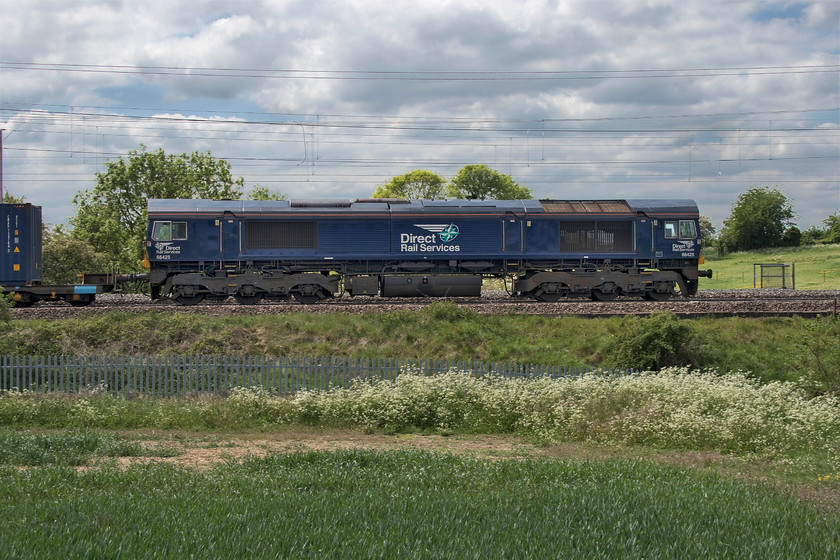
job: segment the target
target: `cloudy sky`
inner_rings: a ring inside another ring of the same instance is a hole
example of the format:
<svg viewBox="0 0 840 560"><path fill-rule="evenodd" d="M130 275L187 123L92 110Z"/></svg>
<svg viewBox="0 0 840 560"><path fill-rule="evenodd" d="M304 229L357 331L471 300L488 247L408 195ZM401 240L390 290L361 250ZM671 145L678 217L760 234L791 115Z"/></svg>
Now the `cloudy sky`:
<svg viewBox="0 0 840 560"><path fill-rule="evenodd" d="M171 153L207 151L230 162L235 176L296 198L364 197L391 177L417 168L433 170L448 179L465 164L486 163L533 190L537 197L562 199L693 198L718 227L741 192L753 186L778 186L792 201L802 229L817 224L840 207L840 3L836 0L794 2L687 0L664 1L466 0L241 0L0 0L0 127L3 131L3 189L44 207L45 220L59 224L75 213L72 196L91 187L105 163L143 145Z"/></svg>

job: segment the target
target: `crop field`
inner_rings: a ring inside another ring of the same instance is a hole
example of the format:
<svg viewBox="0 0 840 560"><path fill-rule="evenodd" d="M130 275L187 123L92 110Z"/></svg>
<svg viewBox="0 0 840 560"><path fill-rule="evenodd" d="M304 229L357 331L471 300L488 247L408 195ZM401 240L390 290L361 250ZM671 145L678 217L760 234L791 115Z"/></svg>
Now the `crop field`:
<svg viewBox="0 0 840 560"><path fill-rule="evenodd" d="M352 450L278 455L227 463L199 472L158 464L122 469L111 466L81 471L59 467L0 469L0 548L6 558L58 558L125 557L164 558L444 558L675 558L833 558L840 550L836 518L762 488L641 461L486 460L416 451L386 452Z"/></svg>
<svg viewBox="0 0 840 560"><path fill-rule="evenodd" d="M457 370L431 377L406 372L395 380L281 397L255 389L236 390L228 398L203 396L186 399L123 398L95 392L67 396L9 392L0 399L0 549L7 558L141 557L158 558L209 557L613 558L622 557L669 558L835 558L840 551L840 403L832 396L810 397L794 383L760 383L743 375L673 369L637 375L550 380L477 378Z"/></svg>
<svg viewBox="0 0 840 560"><path fill-rule="evenodd" d="M706 255L706 262L701 268L711 268L714 274L712 279L704 278L700 279L700 289L731 289L754 288L753 265L763 263L793 263L795 267L795 289L806 289L829 290L840 289L840 245L832 245L769 249L728 254L720 258L712 254Z"/></svg>

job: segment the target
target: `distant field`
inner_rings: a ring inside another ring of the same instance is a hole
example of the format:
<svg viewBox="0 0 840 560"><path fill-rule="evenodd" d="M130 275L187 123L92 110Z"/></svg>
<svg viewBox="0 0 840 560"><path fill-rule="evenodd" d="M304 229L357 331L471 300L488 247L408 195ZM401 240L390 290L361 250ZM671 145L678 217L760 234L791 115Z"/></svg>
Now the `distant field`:
<svg viewBox="0 0 840 560"><path fill-rule="evenodd" d="M111 466L83 470L61 467L20 469L0 468L0 547L5 558L614 558L832 558L838 550L837 516L772 490L682 468L641 461L484 460L418 451L348 451L278 454L222 464L203 472L156 464L123 469Z"/></svg>
<svg viewBox="0 0 840 560"><path fill-rule="evenodd" d="M729 254L723 257L718 257L713 254L706 255L706 262L701 268L711 268L714 272L713 279L701 278L700 289L737 289L754 287L754 264L780 263L786 264L791 263L795 265L795 289L840 289L840 244L833 245L770 249ZM757 279L755 287L760 287Z"/></svg>

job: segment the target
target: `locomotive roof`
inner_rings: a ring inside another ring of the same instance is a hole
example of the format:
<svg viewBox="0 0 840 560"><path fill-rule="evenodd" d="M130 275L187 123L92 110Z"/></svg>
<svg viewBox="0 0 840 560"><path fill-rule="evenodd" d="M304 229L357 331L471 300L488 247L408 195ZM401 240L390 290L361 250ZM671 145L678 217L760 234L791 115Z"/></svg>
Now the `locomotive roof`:
<svg viewBox="0 0 840 560"><path fill-rule="evenodd" d="M160 213L205 213L220 214L227 211L237 214L316 212L410 213L435 212L460 209L466 210L471 213L496 213L510 211L520 213L536 213L544 211L538 200L429 200L381 199L325 199L303 200L259 201L246 200L224 201L193 199L149 199L148 204L149 214Z"/></svg>
<svg viewBox="0 0 840 560"><path fill-rule="evenodd" d="M569 200L417 200L395 199L326 199L265 201L243 200L169 199L149 199L147 211L151 214L222 214L226 212L241 214L310 213L345 213L349 212L394 214L452 211L458 212L495 214L507 212L531 214L549 213L574 214L600 213L623 214L689 214L698 215L698 208L694 200L684 199Z"/></svg>

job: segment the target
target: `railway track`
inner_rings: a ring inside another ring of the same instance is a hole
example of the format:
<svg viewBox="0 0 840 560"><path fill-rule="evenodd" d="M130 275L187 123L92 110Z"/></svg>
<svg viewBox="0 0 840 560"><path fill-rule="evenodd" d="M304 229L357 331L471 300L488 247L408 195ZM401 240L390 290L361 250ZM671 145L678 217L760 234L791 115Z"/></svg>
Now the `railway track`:
<svg viewBox="0 0 840 560"><path fill-rule="evenodd" d="M696 297L688 299L680 298L662 302L645 301L638 298L619 298L611 302L595 302L587 300L571 299L552 303L510 298L503 292L490 292L486 298L453 298L448 300L483 315L522 314L552 317L569 316L598 317L648 314L667 310L684 317L720 317L743 316L748 317L837 315L840 310L840 290L746 290L701 290ZM102 314L116 310L140 313L154 311L167 313L174 312L213 316L236 315L268 315L290 313L342 313L346 314L379 313L397 310L418 310L442 298L398 299L342 297L312 305L305 305L294 302L262 302L256 305L240 305L231 300L185 307L170 301L153 302L143 295L106 294L98 297L92 305L80 308L61 303L40 303L28 308L12 309L13 318L51 320Z"/></svg>

